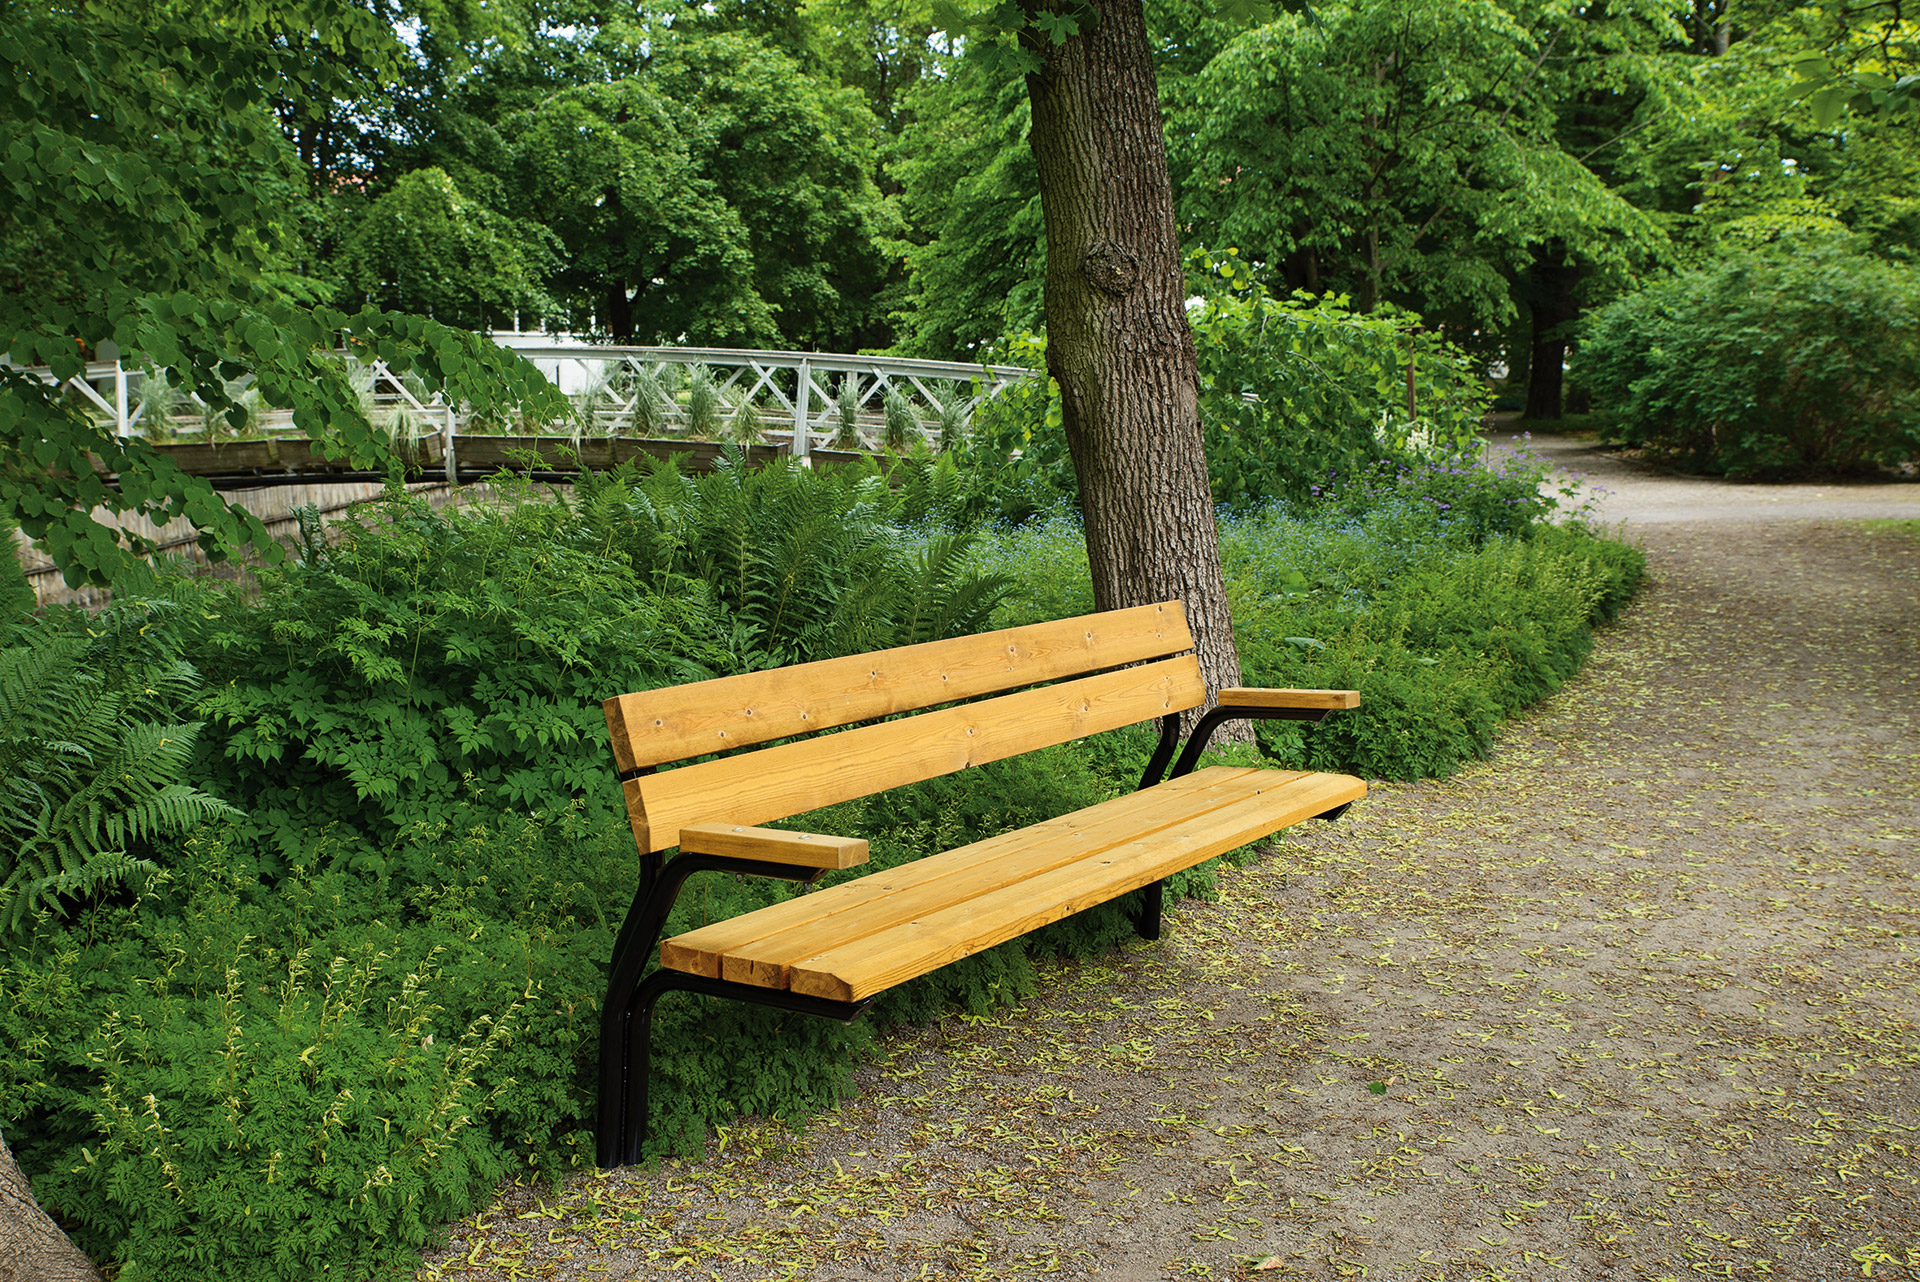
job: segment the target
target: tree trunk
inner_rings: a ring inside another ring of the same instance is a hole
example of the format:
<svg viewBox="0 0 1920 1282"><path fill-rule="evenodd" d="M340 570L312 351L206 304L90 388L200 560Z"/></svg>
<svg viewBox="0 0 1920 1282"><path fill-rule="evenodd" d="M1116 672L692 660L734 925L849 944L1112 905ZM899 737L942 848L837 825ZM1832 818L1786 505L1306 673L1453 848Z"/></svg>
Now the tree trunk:
<svg viewBox="0 0 1920 1282"><path fill-rule="evenodd" d="M100 1275L86 1255L77 1249L38 1205L25 1176L14 1160L4 1138L0 1136L0 1282L100 1282Z"/></svg>
<svg viewBox="0 0 1920 1282"><path fill-rule="evenodd" d="M1240 682L1199 420L1197 360L1185 309L1186 290L1156 83L1140 0L1102 0L1098 25L1045 49L1043 70L1027 77L1033 116L1029 142L1037 164L1048 249L1044 299L1048 370L1061 389L1064 426L1079 484L1096 605L1103 611L1178 597L1185 602L1209 693Z"/></svg>
<svg viewBox="0 0 1920 1282"><path fill-rule="evenodd" d="M1568 346L1567 329L1579 316L1578 293L1580 266L1569 260L1562 246L1548 246L1535 260L1530 271L1530 303L1532 344L1524 419L1533 420L1557 420L1563 415L1564 364Z"/></svg>

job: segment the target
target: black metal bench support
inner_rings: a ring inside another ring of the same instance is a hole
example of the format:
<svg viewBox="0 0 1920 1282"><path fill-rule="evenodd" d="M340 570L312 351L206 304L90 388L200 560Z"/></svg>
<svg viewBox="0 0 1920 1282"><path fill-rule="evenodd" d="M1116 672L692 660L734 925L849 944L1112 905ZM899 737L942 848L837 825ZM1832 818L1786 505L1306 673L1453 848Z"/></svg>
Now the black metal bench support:
<svg viewBox="0 0 1920 1282"><path fill-rule="evenodd" d="M1199 718L1178 760L1165 778L1179 778L1191 773L1217 728L1229 720L1244 719L1292 720L1318 723L1330 714L1328 709L1276 708L1254 708L1225 705L1213 708ZM1160 782L1178 742L1180 716L1175 714L1161 718L1159 740L1138 786L1142 790ZM1148 941L1158 940L1161 935L1165 880L1144 887L1141 907L1131 918L1137 934ZM1345 813L1351 802L1322 813L1319 818L1332 821Z"/></svg>
<svg viewBox="0 0 1920 1282"><path fill-rule="evenodd" d="M640 1162L647 1133L652 1014L658 999L670 990L727 997L776 1008L846 1021L859 1017L867 1002L848 1003L664 969L642 978L679 892L692 873L714 870L812 883L822 870L774 862L704 854L682 854L668 862L661 851L643 856L640 882L614 946L601 1016L596 1161L601 1169Z"/></svg>

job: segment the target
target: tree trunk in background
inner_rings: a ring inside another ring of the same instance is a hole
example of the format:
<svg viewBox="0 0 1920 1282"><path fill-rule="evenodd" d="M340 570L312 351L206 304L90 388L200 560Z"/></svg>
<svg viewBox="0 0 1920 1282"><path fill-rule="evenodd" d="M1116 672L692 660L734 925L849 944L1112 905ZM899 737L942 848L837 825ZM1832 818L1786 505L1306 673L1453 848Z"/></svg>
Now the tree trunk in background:
<svg viewBox="0 0 1920 1282"><path fill-rule="evenodd" d="M1562 245L1549 245L1535 260L1529 273L1532 344L1524 418L1531 420L1558 420L1563 412L1564 365L1568 344L1566 327L1579 317L1578 293L1580 266L1569 261Z"/></svg>
<svg viewBox="0 0 1920 1282"><path fill-rule="evenodd" d="M0 1282L100 1282L100 1275L86 1255L77 1249L37 1203L27 1179L14 1160L4 1138L0 1136Z"/></svg>
<svg viewBox="0 0 1920 1282"><path fill-rule="evenodd" d="M1185 309L1186 290L1156 83L1140 0L1103 0L1098 25L1045 49L1043 70L1027 77L1032 111L1030 145L1037 163L1047 241L1045 296L1048 370L1060 387L1065 431L1079 483L1096 605L1103 611L1178 597L1185 602L1210 693L1240 681L1199 421L1197 360Z"/></svg>

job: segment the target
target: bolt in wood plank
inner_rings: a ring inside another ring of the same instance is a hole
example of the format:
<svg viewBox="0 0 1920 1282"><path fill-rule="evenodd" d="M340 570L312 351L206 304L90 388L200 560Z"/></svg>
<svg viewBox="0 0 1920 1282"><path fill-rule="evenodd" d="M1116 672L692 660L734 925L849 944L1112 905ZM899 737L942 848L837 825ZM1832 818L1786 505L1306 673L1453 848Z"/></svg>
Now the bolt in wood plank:
<svg viewBox="0 0 1920 1282"><path fill-rule="evenodd" d="M722 758L630 781L625 788L635 833L645 849L663 849L676 843L681 827L704 822L761 823L1195 707L1205 700L1205 687L1192 654L1121 670Z"/></svg>
<svg viewBox="0 0 1920 1282"><path fill-rule="evenodd" d="M624 695L606 701L605 708L618 771L627 771L960 700L1173 655L1193 647L1182 603L1174 601L899 648Z"/></svg>
<svg viewBox="0 0 1920 1282"><path fill-rule="evenodd" d="M914 921L826 951L791 966L791 991L845 1001L859 1000L1107 900L1112 899L1331 808L1362 798L1367 790L1358 778L1316 773L1280 786L1238 805L1219 810L1189 823L1115 848L1095 859L1080 860L1034 878L1002 894L987 896L933 912Z"/></svg>
<svg viewBox="0 0 1920 1282"><path fill-rule="evenodd" d="M842 937L846 928L840 924L849 915L871 910L878 901L901 895L910 895L1006 857L1074 841L1077 833L1101 831L1116 826L1128 833L1138 833L1143 793L1132 793L1021 829L865 876L860 879L705 926L662 942L661 965L689 973L721 978L722 959L782 933L804 931L824 924L829 939ZM1217 790L1241 776L1262 773L1239 767L1212 767L1157 786L1154 791L1173 798ZM1071 858L1080 847L1069 847L1061 859ZM784 972L770 986L785 987ZM796 954L807 956L818 947Z"/></svg>

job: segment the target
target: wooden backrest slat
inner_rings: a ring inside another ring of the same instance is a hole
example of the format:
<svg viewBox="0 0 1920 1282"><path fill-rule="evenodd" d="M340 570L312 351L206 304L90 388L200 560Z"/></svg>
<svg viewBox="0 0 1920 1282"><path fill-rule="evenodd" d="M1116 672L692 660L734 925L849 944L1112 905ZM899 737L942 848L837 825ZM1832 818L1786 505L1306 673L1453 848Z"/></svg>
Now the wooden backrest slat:
<svg viewBox="0 0 1920 1282"><path fill-rule="evenodd" d="M1182 656L735 755L630 780L624 788L636 839L643 852L677 845L681 828L698 823L761 824L816 808L1199 706L1207 696L1196 658Z"/></svg>
<svg viewBox="0 0 1920 1282"><path fill-rule="evenodd" d="M624 772L750 745L1177 654L1194 646L1182 603L1174 601L624 695L607 701L605 709L618 770Z"/></svg>

